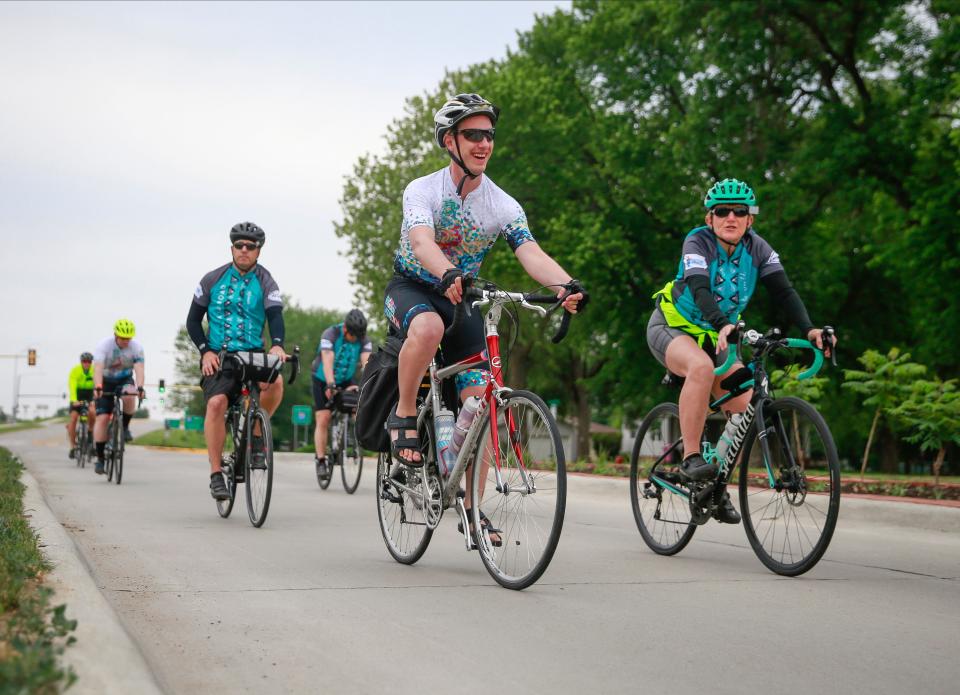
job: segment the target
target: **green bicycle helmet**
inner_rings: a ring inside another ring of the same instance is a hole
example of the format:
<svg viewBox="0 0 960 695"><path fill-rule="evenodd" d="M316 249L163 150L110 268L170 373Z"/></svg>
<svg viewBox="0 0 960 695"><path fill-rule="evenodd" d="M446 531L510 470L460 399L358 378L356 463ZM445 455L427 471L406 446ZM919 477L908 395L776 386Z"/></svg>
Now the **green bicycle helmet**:
<svg viewBox="0 0 960 695"><path fill-rule="evenodd" d="M732 178L728 178L715 183L707 192L704 201L704 205L708 210L720 204L741 204L749 206L751 214L757 214L759 210L754 190L744 182Z"/></svg>
<svg viewBox="0 0 960 695"><path fill-rule="evenodd" d="M124 318L120 318L114 325L114 333L117 337L126 339L135 337L135 327L133 322Z"/></svg>

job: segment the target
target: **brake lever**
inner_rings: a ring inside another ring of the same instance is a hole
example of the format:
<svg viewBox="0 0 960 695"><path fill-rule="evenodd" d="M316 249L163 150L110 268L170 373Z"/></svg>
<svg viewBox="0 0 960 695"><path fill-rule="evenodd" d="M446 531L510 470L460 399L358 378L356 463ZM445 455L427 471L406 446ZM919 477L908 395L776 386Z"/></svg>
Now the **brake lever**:
<svg viewBox="0 0 960 695"><path fill-rule="evenodd" d="M837 366L836 352L835 343L836 345L835 336L835 329L830 326L823 326L823 341L825 345L828 341L829 343L831 365L835 367Z"/></svg>

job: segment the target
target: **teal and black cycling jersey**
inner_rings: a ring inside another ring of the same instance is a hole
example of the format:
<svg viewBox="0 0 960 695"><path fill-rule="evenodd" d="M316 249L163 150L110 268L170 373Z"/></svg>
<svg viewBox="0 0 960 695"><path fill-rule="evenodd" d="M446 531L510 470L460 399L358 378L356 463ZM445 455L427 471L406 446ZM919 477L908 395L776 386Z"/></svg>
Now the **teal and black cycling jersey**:
<svg viewBox="0 0 960 695"><path fill-rule="evenodd" d="M263 348L263 330L268 311L274 307L282 308L282 299L278 285L267 269L258 264L246 273L241 273L232 262L205 274L194 292L194 303L205 310L208 318L209 332L204 345L197 344L202 349L235 351L246 350L258 350ZM282 336L273 335L274 343L282 343Z"/></svg>
<svg viewBox="0 0 960 695"><path fill-rule="evenodd" d="M756 287L757 281L772 274L784 271L778 253L751 228L746 233L730 254L725 251L710 228L703 226L691 230L684 240L682 254L677 273L671 289L672 302L683 317L693 324L707 330L713 329L697 305L685 280L692 275L700 275L709 277L711 291L720 310L731 323L735 323L746 307Z"/></svg>
<svg viewBox="0 0 960 695"><path fill-rule="evenodd" d="M326 382L321 355L325 349L334 352L334 380L337 385L348 384L352 382L362 353L372 353L372 342L366 339L350 341L346 340L343 331L343 323L328 327L323 333L317 351L318 356L314 377L321 382Z"/></svg>

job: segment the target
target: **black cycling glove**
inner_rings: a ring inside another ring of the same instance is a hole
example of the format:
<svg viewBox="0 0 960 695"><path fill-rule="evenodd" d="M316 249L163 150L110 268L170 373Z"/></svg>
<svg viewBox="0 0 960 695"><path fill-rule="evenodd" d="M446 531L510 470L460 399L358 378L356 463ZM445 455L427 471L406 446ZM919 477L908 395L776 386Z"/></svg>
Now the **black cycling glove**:
<svg viewBox="0 0 960 695"><path fill-rule="evenodd" d="M571 280L563 286L572 294L570 295L580 293L584 296L577 302L577 311L582 312L586 307L589 301L589 294L578 280Z"/></svg>
<svg viewBox="0 0 960 695"><path fill-rule="evenodd" d="M454 267L446 270L441 279L440 288L441 293L445 294L448 289L454 284L456 279L463 277L463 272L458 268Z"/></svg>

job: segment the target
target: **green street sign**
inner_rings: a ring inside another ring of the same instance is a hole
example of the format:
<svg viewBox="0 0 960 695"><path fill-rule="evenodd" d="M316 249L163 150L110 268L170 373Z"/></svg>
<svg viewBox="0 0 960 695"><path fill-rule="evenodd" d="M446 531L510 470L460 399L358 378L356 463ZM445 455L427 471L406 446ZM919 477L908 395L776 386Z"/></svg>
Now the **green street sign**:
<svg viewBox="0 0 960 695"><path fill-rule="evenodd" d="M166 429L179 429L181 426L181 420L178 418L170 418L165 420Z"/></svg>
<svg viewBox="0 0 960 695"><path fill-rule="evenodd" d="M197 416L188 416L185 418L184 429L190 431L203 431L203 427L204 421L203 417Z"/></svg>
<svg viewBox="0 0 960 695"><path fill-rule="evenodd" d="M292 424L300 426L310 424L312 420L312 407L308 405L295 405L292 409Z"/></svg>

